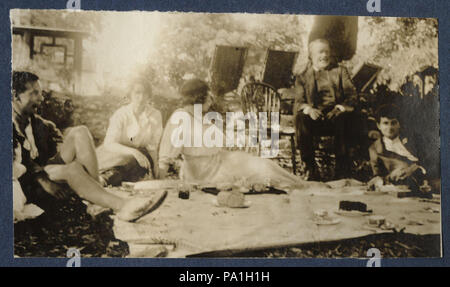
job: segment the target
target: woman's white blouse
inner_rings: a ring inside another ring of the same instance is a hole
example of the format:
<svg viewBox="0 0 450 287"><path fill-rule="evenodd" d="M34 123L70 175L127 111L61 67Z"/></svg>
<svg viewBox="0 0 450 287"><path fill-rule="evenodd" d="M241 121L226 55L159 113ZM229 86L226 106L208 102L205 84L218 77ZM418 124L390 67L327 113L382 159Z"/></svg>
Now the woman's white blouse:
<svg viewBox="0 0 450 287"><path fill-rule="evenodd" d="M104 142L105 143L119 143L130 147L139 148L146 148L149 150L157 151L162 133L162 117L160 111L148 105L138 118L135 115L130 104L120 108L114 113L110 119Z"/></svg>
<svg viewBox="0 0 450 287"><path fill-rule="evenodd" d="M172 114L167 123L162 136L159 152L159 165L160 169L167 169L168 165L172 162L181 154L185 157L206 157L214 155L220 152L223 149L219 147L205 147L202 140L202 147L196 147L192 146L194 142L194 137L195 135L193 129L195 124L194 122L198 120L193 115L193 107L191 106L178 109ZM191 125L191 129L184 130L183 137L186 137L190 139L191 146L187 147L186 146L176 147L172 142L173 135L179 130L181 123L175 123L174 117L177 112L182 112L189 116ZM202 127L203 132L200 136L204 134L206 130L212 126L211 124L204 124L201 119L197 124Z"/></svg>

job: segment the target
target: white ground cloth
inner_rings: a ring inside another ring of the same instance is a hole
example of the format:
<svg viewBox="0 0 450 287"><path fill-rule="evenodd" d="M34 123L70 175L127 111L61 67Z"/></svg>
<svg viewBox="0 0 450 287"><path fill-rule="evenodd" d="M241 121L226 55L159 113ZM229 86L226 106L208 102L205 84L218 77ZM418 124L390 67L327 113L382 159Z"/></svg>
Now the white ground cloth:
<svg viewBox="0 0 450 287"><path fill-rule="evenodd" d="M361 201L367 204L374 214L384 216L389 222L405 228L404 232L418 234L440 234L440 204L433 203L416 198L397 198L395 193L380 195L368 195L364 193L365 186L345 186L340 182L332 189L294 191L288 195L261 194L245 196L252 204L247 208L235 208L219 207L214 204L215 196L198 190L191 192L189 200L179 200L177 190L169 190L169 194L162 206L134 223L123 222L116 219L114 229L116 237L133 245L173 245L168 257L182 257L189 254L218 250L279 246L292 244L352 238L385 231L367 227L367 216L343 216L335 214L341 200ZM324 209L342 222L335 225L316 225L312 219L314 211ZM139 183L140 188L145 187L146 183ZM154 183L148 183L148 187L155 187ZM151 189L142 193L151 193Z"/></svg>

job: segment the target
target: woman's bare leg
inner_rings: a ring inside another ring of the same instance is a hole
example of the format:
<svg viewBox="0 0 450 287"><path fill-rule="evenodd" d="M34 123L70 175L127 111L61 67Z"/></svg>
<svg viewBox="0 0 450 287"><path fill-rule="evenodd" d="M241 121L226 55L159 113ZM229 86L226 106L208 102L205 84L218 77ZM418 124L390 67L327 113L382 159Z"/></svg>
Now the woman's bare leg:
<svg viewBox="0 0 450 287"><path fill-rule="evenodd" d="M76 161L85 167L90 176L97 181L99 180L98 162L94 144L92 136L89 131L87 127L83 126L78 126L70 129L64 138L64 141L60 149L60 153L61 157L66 164Z"/></svg>

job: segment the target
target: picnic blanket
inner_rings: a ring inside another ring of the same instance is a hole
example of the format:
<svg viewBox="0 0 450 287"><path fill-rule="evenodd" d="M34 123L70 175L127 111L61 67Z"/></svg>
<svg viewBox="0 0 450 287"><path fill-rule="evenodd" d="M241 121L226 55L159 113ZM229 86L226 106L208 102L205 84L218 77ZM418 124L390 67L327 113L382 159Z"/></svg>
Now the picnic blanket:
<svg viewBox="0 0 450 287"><path fill-rule="evenodd" d="M337 240L359 237L378 232L387 232L367 225L367 216L344 216L335 214L341 200L361 201L367 204L368 208L373 210L373 215L381 215L399 228L404 228L404 232L418 234L441 234L440 205L433 201L416 198L397 198L395 194L373 195L365 194L366 186L348 186L344 183L335 185L333 189L308 189L295 191L289 194L265 194L247 195L245 199L251 202L249 208L237 208L219 207L215 202L215 195L196 190L191 192L189 199L179 199L177 190L168 188L169 193L164 203L157 209L134 223L124 222L116 219L114 229L115 237L132 245L169 245L173 247L167 255L169 257L183 257L187 255L219 250L264 248L314 242ZM326 210L341 221L336 225L317 225L313 220L314 210ZM141 194L155 192L149 189L141 190ZM140 183L140 189L146 186Z"/></svg>

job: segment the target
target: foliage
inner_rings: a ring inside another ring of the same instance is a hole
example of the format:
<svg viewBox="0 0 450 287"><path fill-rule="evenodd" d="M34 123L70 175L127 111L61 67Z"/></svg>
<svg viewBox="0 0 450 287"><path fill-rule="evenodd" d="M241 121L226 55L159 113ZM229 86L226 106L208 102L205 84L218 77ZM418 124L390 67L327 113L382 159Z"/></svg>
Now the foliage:
<svg viewBox="0 0 450 287"><path fill-rule="evenodd" d="M129 254L128 244L115 238L113 230L112 210L106 210L94 216L90 215L86 206L79 197L74 196L69 199L64 201L56 201L52 209L47 211L38 217L19 222L14 225L14 255L21 257L66 257L69 248L77 248L84 257L124 257Z"/></svg>
<svg viewBox="0 0 450 287"><path fill-rule="evenodd" d="M431 18L399 18L377 17L359 17L358 47L355 56L349 61L348 65L356 68L365 62L370 62L378 65L383 68L378 80L380 83L389 79L389 88L394 91L398 91L408 76L418 71L425 66L431 66L438 67L438 28L437 19Z"/></svg>
<svg viewBox="0 0 450 287"><path fill-rule="evenodd" d="M303 244L286 248L276 248L267 250L253 251L245 251L232 254L231 257L253 257L284 258L288 257L293 258L366 258L368 249L373 248L378 248L383 256L389 258L429 257L440 257L440 235L416 235L408 233L383 233L381 234L373 234L366 236L357 238L327 242L316 242Z"/></svg>
<svg viewBox="0 0 450 287"><path fill-rule="evenodd" d="M161 25L161 36L155 53L156 57L151 57L146 65L153 67L152 71L157 71L156 75L152 75L153 81L157 86L160 81L167 82L169 86L177 88L188 78L196 77L204 79L209 79L209 70L216 45L241 46L249 47L249 51L244 70L244 75L260 75L263 68L265 52L267 48L292 51L301 51L303 47L303 40L301 34L306 35L306 31L298 17L293 15L238 15L216 14L192 14L188 16L180 14L165 15Z"/></svg>
<svg viewBox="0 0 450 287"><path fill-rule="evenodd" d="M73 112L73 105L72 100L68 97L64 95L53 92L43 91L43 97L44 99L39 109L38 113L44 118L49 120L55 123L58 128L62 130L74 124L72 116Z"/></svg>
<svg viewBox="0 0 450 287"><path fill-rule="evenodd" d="M252 75L260 79L264 66L264 56L267 48L299 52L298 62L295 70L298 74L307 60L306 44L308 35L308 26L311 22L313 16L256 14L234 14L166 13L159 16L157 35L147 35L158 38L153 47L147 47L152 51L152 56L141 59L142 69L136 71L141 74L151 73L150 82L169 94L174 94L185 79L193 77L208 79L211 62L216 45L244 46L249 48L244 70L244 78ZM358 47L355 56L345 64L355 69L365 62L372 62L383 67L380 79L391 79L390 89L398 90L405 78L426 65L438 67L438 19L428 18L359 17ZM94 42L102 42L105 36L102 32L108 23L107 18L121 21L116 14L102 14L85 11L77 13L69 11L47 10L13 10L12 17L13 24L28 25L91 31L87 46ZM145 25L142 31L142 37L147 37ZM139 27L129 27L125 29L132 31ZM137 25L133 21L130 25Z"/></svg>

